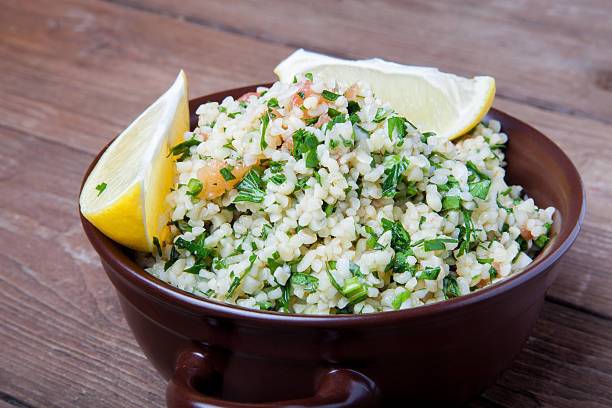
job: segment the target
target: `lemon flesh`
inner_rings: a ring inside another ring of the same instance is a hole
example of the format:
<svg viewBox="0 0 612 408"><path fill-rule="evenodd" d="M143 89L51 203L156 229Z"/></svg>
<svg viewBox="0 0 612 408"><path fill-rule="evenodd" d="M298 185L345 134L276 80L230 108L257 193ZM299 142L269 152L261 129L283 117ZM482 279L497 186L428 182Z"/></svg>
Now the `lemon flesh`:
<svg viewBox="0 0 612 408"><path fill-rule="evenodd" d="M174 182L175 168L173 160L169 156L171 147L182 140L184 133L189 130L189 117L187 83L186 75L181 71L173 85L158 99L133 121L113 142L102 155L85 182L80 197L80 206L82 214L103 233L120 244L139 251L152 251L154 236L161 243L169 237L167 222L170 210L165 198Z"/></svg>
<svg viewBox="0 0 612 408"><path fill-rule="evenodd" d="M355 61L339 59L299 49L277 66L274 71L281 81L287 83L292 82L295 75L309 72L326 80L338 80L349 84L361 81L369 85L377 98L390 104L397 113L407 119L423 132L431 131L450 140L459 137L467 132L480 122L492 105L495 93L495 79L489 76L478 76L470 79L442 72L435 68L402 65L378 59L360 60Z"/></svg>

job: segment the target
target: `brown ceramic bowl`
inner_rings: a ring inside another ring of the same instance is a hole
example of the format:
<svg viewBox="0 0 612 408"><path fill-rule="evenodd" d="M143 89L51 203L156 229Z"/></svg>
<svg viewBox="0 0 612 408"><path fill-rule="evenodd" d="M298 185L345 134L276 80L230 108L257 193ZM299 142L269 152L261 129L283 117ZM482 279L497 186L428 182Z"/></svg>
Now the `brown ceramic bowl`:
<svg viewBox="0 0 612 408"><path fill-rule="evenodd" d="M553 266L577 238L585 209L584 192L579 174L566 155L548 138L530 126L493 108L488 117L499 120L510 137L507 153L507 174L511 183L522 185L541 207L554 206L557 210L553 229L554 236L543 252L523 272L477 292L447 301L412 309L363 315L316 316L257 311L200 298L181 291L148 274L134 262L129 251L109 239L82 217L83 226L117 292L127 321L144 352L164 378L169 380L166 394L168 407L325 406L351 406L449 404L462 403L479 394L507 368L521 348L537 318L546 292L558 273ZM193 112L202 103L240 95L256 88L252 86L209 95L190 101L192 128L196 122Z"/></svg>

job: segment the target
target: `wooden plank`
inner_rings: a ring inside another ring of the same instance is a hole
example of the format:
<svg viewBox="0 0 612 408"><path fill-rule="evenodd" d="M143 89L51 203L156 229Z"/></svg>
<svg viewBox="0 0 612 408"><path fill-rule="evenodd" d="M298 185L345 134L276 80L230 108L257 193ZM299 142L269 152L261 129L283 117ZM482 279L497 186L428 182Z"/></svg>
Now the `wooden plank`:
<svg viewBox="0 0 612 408"><path fill-rule="evenodd" d="M6 91L0 101L0 116L4 125L93 154L125 126L169 84L180 67L184 67L190 73L192 96L231 87L272 79L271 68L291 50L287 47L274 45L143 11L101 2L80 3L65 1L50 7L49 3L23 2L10 4L0 18L0 68L5 74L0 77L0 88ZM612 241L612 216L606 207L612 192L607 176L612 170L611 126L596 120L547 111L499 97L494 105L536 126L555 140L573 159L582 175L587 189L589 208L584 230L576 245L559 266L563 272L551 290L551 296L605 316L612 316L612 283L608 277L610 256L608 250ZM198 44L197 52L205 62L208 56L213 56L211 63L203 63L194 57L194 47L182 43L196 43L200 39L207 39ZM245 66L233 64L234 55L244 55ZM189 38L193 40L176 43L177 38ZM165 60L157 61L159 53L165 55ZM244 54L243 49L252 49L258 51ZM130 38L120 43L116 38ZM54 35L47 35L50 26ZM145 64L146 59L157 62Z"/></svg>
<svg viewBox="0 0 612 408"><path fill-rule="evenodd" d="M0 355L0 389L17 400L36 407L103 406L139 407L148 406L148 401L161 398L162 382L147 366L147 362L127 329L117 300L93 250L87 242L77 217L77 196L82 170L92 156L18 132L2 129L4 149L0 155L2 163L18 156L27 166L14 163L2 173L0 204L0 242L7 250L0 254L0 264L3 272L0 278L0 341L2 348Z"/></svg>
<svg viewBox="0 0 612 408"><path fill-rule="evenodd" d="M612 4L606 0L581 1L579 5L571 0L553 1L472 1L468 2L413 0L409 1L389 0L364 0L347 3L339 1L281 2L271 0L242 2L239 7L228 7L226 0L216 0L203 3L196 0L169 2L162 0L113 0L119 3L170 15L205 26L258 38L270 43L311 49L342 56L365 58L376 56L411 65L436 66L446 71L467 75L487 74L498 78L498 94L507 98L551 110L593 118L612 124L612 53L609 46L612 35Z"/></svg>

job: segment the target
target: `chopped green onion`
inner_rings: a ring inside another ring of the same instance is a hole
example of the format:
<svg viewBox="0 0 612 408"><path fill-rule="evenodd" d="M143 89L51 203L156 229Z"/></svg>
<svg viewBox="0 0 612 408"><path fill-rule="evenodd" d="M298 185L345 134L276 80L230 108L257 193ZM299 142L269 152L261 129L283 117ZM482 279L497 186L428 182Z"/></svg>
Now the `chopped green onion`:
<svg viewBox="0 0 612 408"><path fill-rule="evenodd" d="M309 72L304 74L305 78L306 78L312 82L313 80L313 74Z"/></svg>
<svg viewBox="0 0 612 408"><path fill-rule="evenodd" d="M360 105L355 101L349 101L348 104L347 108L349 115L351 115L361 110Z"/></svg>

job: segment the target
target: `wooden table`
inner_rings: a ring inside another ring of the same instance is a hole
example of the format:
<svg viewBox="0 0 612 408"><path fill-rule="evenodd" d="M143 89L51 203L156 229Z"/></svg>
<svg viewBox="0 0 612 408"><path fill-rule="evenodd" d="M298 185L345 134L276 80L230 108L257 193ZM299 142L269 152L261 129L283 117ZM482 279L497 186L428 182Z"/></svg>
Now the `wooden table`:
<svg viewBox="0 0 612 408"><path fill-rule="evenodd" d="M272 68L298 46L343 57L380 57L409 64L434 66L463 75L489 74L497 78L498 92L494 105L538 127L566 151L580 170L587 189L588 209L582 234L559 266L561 274L550 290L537 327L511 369L470 406L477 407L612 407L612 152L612 3L608 0L471 1L467 2L397 1L244 2L183 0L179 2L157 0L0 0L0 247L0 407L163 407L164 383L152 369L135 342L123 318L115 294L83 232L78 219L77 198L82 173L98 151L169 85L181 67L188 71L192 96L273 79Z"/></svg>

